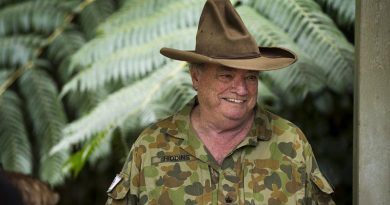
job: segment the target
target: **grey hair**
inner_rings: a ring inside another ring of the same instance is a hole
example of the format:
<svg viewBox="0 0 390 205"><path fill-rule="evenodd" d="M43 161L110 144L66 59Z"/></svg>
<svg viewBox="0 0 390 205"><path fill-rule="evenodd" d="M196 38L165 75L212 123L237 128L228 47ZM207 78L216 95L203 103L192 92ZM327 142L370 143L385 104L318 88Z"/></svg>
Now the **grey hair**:
<svg viewBox="0 0 390 205"><path fill-rule="evenodd" d="M204 67L204 64L202 63L189 63L189 68L191 69L195 69L199 71Z"/></svg>

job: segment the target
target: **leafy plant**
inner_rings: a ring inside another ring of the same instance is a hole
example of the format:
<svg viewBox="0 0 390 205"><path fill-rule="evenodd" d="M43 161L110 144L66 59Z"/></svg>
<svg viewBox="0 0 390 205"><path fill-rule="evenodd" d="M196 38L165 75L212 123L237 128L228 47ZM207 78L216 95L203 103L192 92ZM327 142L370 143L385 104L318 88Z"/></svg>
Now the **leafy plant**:
<svg viewBox="0 0 390 205"><path fill-rule="evenodd" d="M75 109L77 106L71 106L71 101L62 101L59 97L59 88L70 78L69 73L63 70L68 70L69 57L85 43L85 34L74 25L79 23L74 18L78 15L85 16L83 9L90 4L94 5L92 1L86 1L82 2L74 0L63 1L59 0L41 0L39 1L1 1L3 6L0 11L0 133L1 163L6 170L15 171L37 176L41 179L54 185L63 182L66 173L62 172L64 163L69 157L69 152L63 151L50 155L48 151L63 138L62 130L68 122L68 116L75 117L66 113L66 109L82 113L82 109ZM78 102L88 97L78 97ZM91 32L91 26L87 28ZM96 7L101 9L101 5Z"/></svg>
<svg viewBox="0 0 390 205"><path fill-rule="evenodd" d="M354 61L354 48L347 40L343 34L334 23L331 18L321 11L321 7L315 2L311 0L298 0L294 1L274 0L254 0L252 4L258 11L266 16L273 23L283 29L316 64L318 64L325 73L327 81L327 86L339 92L352 89L352 80Z"/></svg>
<svg viewBox="0 0 390 205"><path fill-rule="evenodd" d="M334 21L342 30L351 31L353 32L354 25L355 19L355 12L356 8L355 1L353 0L346 0L342 1L334 0L316 0L316 1L323 9Z"/></svg>

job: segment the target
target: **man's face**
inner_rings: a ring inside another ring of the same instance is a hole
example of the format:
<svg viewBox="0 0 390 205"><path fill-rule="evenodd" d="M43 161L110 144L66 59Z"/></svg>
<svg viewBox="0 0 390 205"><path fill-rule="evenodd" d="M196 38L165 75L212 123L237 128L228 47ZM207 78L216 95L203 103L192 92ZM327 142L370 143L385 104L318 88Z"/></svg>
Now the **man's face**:
<svg viewBox="0 0 390 205"><path fill-rule="evenodd" d="M240 121L248 118L256 104L258 85L258 71L243 70L212 64L206 64L201 68L195 69L191 69L191 74L193 85L198 90L198 99L201 110L205 111L218 120L222 120L227 119Z"/></svg>

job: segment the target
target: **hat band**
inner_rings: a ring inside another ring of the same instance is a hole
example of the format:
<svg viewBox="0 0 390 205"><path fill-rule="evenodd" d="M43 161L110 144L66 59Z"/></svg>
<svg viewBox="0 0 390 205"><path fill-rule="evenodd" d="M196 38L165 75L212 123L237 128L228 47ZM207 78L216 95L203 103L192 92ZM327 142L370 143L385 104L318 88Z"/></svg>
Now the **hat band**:
<svg viewBox="0 0 390 205"><path fill-rule="evenodd" d="M216 59L251 59L260 57L262 55L259 53L257 53L253 55L249 55L236 57L228 56L230 57L226 56L224 57L222 56L223 57L219 56L215 56L209 55L208 57Z"/></svg>

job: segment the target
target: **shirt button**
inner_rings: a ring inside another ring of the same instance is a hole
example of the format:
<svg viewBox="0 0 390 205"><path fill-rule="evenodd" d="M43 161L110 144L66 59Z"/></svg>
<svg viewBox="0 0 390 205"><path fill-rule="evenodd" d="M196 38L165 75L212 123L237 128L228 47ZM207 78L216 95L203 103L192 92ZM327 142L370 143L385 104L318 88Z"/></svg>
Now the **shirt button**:
<svg viewBox="0 0 390 205"><path fill-rule="evenodd" d="M228 197L225 197L225 202L228 203L232 203L233 201L233 200L230 196L226 196Z"/></svg>

